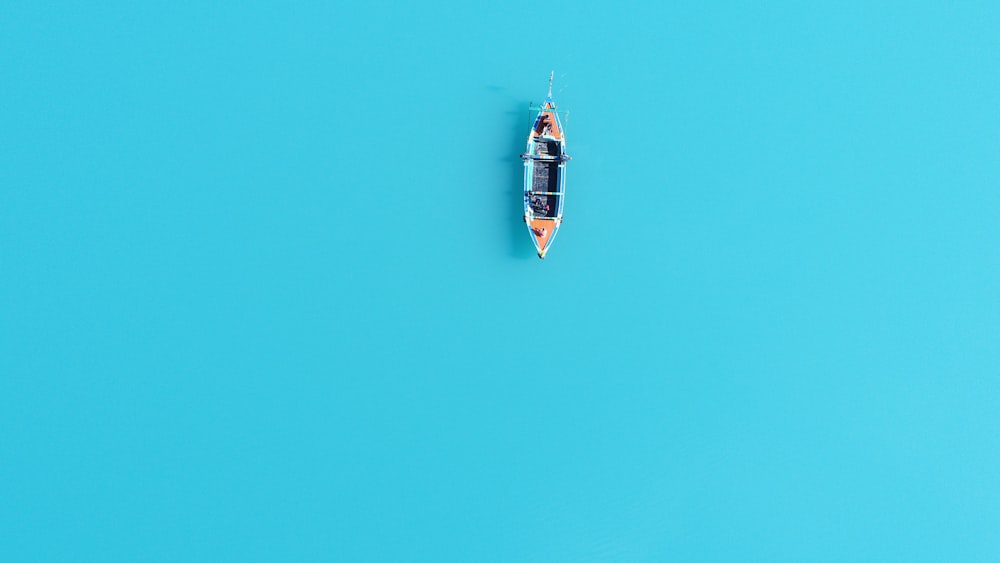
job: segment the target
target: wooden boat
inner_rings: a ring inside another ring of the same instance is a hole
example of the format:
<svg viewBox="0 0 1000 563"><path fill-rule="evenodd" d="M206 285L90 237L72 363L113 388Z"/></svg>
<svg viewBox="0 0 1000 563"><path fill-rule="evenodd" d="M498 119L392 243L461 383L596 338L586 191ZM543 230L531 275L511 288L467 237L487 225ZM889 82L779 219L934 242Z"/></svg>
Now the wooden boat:
<svg viewBox="0 0 1000 563"><path fill-rule="evenodd" d="M554 72L550 74L548 94L541 106L533 109L537 111L527 142L527 151L520 156L524 162L524 219L539 257L544 259L562 223L564 202L566 165L570 158L565 152L565 136L558 109L551 97Z"/></svg>

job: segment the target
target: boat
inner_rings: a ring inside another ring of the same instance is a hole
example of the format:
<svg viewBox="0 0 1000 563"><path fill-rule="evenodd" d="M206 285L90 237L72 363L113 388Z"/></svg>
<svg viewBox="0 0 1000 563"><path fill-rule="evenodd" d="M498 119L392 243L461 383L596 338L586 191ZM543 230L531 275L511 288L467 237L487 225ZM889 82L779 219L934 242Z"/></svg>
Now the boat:
<svg viewBox="0 0 1000 563"><path fill-rule="evenodd" d="M521 155L524 165L524 218L539 258L544 259L562 223L565 191L566 166L570 158L565 151L565 133L556 104L552 98L553 71L549 78L549 90L544 102L538 107L530 108L537 112L527 139L527 151Z"/></svg>

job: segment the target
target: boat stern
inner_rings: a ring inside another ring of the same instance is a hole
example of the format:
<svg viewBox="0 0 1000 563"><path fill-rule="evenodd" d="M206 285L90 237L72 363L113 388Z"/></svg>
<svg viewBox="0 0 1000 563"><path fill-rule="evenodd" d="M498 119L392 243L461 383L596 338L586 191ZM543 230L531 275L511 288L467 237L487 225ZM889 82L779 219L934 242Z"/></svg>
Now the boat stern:
<svg viewBox="0 0 1000 563"><path fill-rule="evenodd" d="M561 222L557 219L546 218L542 219L538 218L530 218L526 221L531 235L539 258L544 259L554 237Z"/></svg>

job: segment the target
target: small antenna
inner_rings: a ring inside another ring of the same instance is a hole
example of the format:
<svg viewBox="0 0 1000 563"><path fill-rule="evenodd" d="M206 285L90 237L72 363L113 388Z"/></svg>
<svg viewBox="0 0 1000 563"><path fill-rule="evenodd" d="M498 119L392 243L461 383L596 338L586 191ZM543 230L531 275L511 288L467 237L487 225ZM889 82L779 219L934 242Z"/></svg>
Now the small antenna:
<svg viewBox="0 0 1000 563"><path fill-rule="evenodd" d="M548 97L551 98L552 94L552 88L554 76L554 70L550 72L549 84Z"/></svg>

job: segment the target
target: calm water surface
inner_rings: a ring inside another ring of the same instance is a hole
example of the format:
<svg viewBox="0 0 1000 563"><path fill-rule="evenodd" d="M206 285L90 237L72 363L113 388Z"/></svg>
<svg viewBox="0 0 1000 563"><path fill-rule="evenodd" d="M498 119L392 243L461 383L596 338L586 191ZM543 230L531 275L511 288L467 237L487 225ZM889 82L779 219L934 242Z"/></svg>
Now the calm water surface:
<svg viewBox="0 0 1000 563"><path fill-rule="evenodd" d="M1000 195L1000 51L997 6L984 2L951 9L890 4L665 7L657 3L475 6L467 3L102 4L13 2L0 19L0 525L4 561L993 561L1000 558L1000 373ZM571 155L565 223L546 261L537 260L520 217L521 162L529 102L542 100L552 68Z"/></svg>

